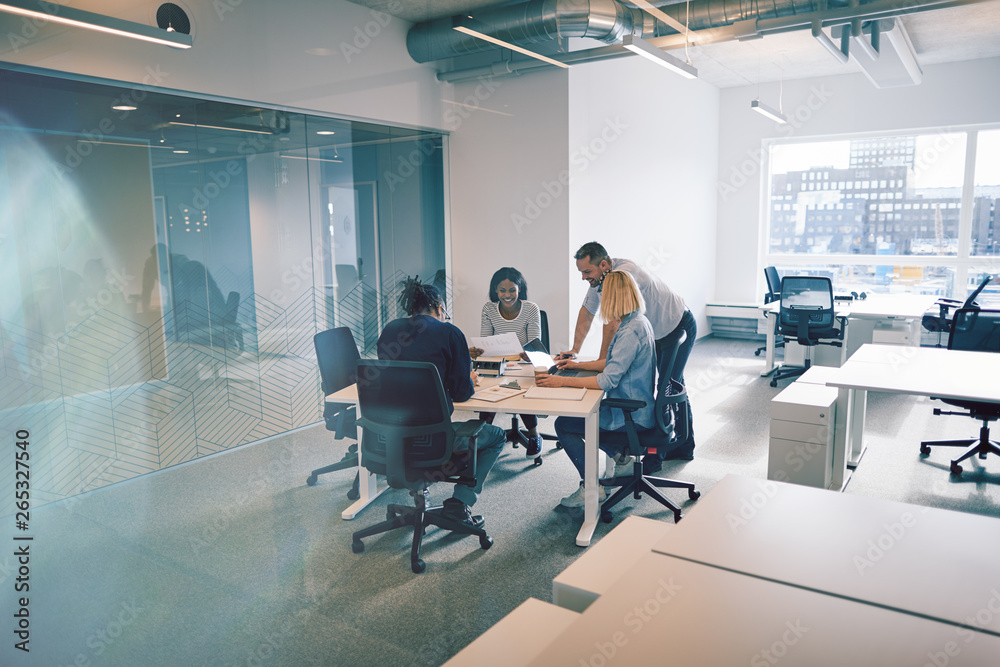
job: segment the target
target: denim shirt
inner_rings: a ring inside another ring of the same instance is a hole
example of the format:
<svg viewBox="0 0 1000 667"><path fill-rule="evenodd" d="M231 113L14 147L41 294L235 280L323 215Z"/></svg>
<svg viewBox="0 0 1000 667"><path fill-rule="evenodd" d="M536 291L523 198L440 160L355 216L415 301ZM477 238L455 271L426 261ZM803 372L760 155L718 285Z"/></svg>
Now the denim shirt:
<svg viewBox="0 0 1000 667"><path fill-rule="evenodd" d="M642 400L646 402L646 406L633 412L633 419L639 429L651 428L654 423L654 399L655 363L654 338L650 321L641 313L636 311L623 317L619 327L608 348L605 369L596 378L599 385L609 398L620 398ZM624 428L624 418L621 410L617 408L600 407L600 428L606 430L620 430Z"/></svg>

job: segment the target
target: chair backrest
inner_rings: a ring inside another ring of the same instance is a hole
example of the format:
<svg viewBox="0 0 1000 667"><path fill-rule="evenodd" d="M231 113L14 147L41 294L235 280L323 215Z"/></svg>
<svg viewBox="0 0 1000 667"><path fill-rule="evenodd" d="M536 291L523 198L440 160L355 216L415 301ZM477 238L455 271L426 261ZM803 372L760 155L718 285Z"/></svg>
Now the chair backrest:
<svg viewBox="0 0 1000 667"><path fill-rule="evenodd" d="M770 303L779 299L781 292L781 282L776 267L770 266L764 269L765 276L768 292L765 298L765 303Z"/></svg>
<svg viewBox="0 0 1000 667"><path fill-rule="evenodd" d="M358 421L364 432L361 441L361 462L369 471L386 475L388 484L394 488L422 488L444 477L434 474L451 461L455 437L447 397L436 366L429 362L374 360L359 360L357 364L358 394L361 417Z"/></svg>
<svg viewBox="0 0 1000 667"><path fill-rule="evenodd" d="M799 343L805 345L816 344L820 338L828 337L837 332L834 328L835 318L832 282L828 277L816 276L787 276L782 279L780 290L781 296L778 322L781 333L787 336L795 336Z"/></svg>
<svg viewBox="0 0 1000 667"><path fill-rule="evenodd" d="M321 379L322 392L327 396L356 382L356 367L360 354L350 329L346 327L339 327L318 333L314 337L314 343Z"/></svg>
<svg viewBox="0 0 1000 667"><path fill-rule="evenodd" d="M948 344L948 349L1000 352L1000 310L985 310L977 308L962 308L955 312Z"/></svg>
<svg viewBox="0 0 1000 667"><path fill-rule="evenodd" d="M540 310L541 335L540 339L544 347L546 352L550 352L548 320L546 312L544 310Z"/></svg>

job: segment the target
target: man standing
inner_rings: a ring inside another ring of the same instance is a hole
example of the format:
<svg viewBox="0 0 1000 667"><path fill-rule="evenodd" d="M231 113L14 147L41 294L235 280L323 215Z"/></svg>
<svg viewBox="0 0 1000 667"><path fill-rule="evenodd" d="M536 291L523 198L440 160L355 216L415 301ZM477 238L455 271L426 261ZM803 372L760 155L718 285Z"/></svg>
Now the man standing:
<svg viewBox="0 0 1000 667"><path fill-rule="evenodd" d="M665 351L670 350L682 336L686 335L677 352L670 378L684 384L684 369L696 337L696 320L681 297L673 291L659 278L650 274L631 260L610 257L604 247L595 241L583 245L574 256L580 274L591 286L580 309L575 329L573 349L559 354L557 359L572 359L578 354L600 305L602 284L605 275L612 270L623 270L632 275L646 303L646 316L652 324L658 372L661 376L670 360ZM671 459L692 460L695 447L690 406L688 401L688 439L667 452L661 452L659 460L644 460L644 472L650 473L661 469L660 460ZM600 357L605 358L608 346L618 326L617 321L604 326Z"/></svg>

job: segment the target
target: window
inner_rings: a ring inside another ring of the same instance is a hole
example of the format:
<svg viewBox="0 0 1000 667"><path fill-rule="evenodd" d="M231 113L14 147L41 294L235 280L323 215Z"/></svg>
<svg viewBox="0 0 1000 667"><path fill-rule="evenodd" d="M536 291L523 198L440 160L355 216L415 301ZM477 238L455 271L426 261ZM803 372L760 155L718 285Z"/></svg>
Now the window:
<svg viewBox="0 0 1000 667"><path fill-rule="evenodd" d="M774 231L764 265L799 267L804 271L818 271L833 278L867 276L870 281L861 288L870 291L910 291L963 297L970 279L990 269L1000 271L1000 231L996 230L1000 196L1000 129L995 126L957 132L950 129L881 137L806 141L767 141L767 176L772 199L779 196L790 208L790 219L800 221L790 228ZM823 227L810 225L809 211L820 208L836 212ZM810 181L826 180L841 187L814 190ZM966 173L966 153L975 148L975 168ZM905 264L907 280L903 282L894 268ZM972 256L998 258L973 264ZM923 267L919 272L911 270L912 266Z"/></svg>

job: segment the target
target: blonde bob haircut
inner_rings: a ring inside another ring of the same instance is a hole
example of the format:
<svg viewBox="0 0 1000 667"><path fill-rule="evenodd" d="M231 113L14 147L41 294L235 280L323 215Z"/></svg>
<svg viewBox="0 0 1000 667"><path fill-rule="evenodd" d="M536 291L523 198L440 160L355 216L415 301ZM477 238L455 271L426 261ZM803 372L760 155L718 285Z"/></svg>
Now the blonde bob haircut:
<svg viewBox="0 0 1000 667"><path fill-rule="evenodd" d="M645 310L645 304L640 292L632 276L624 271L614 270L607 273L603 281L601 297L601 315L603 323L607 324L635 311L641 312Z"/></svg>

